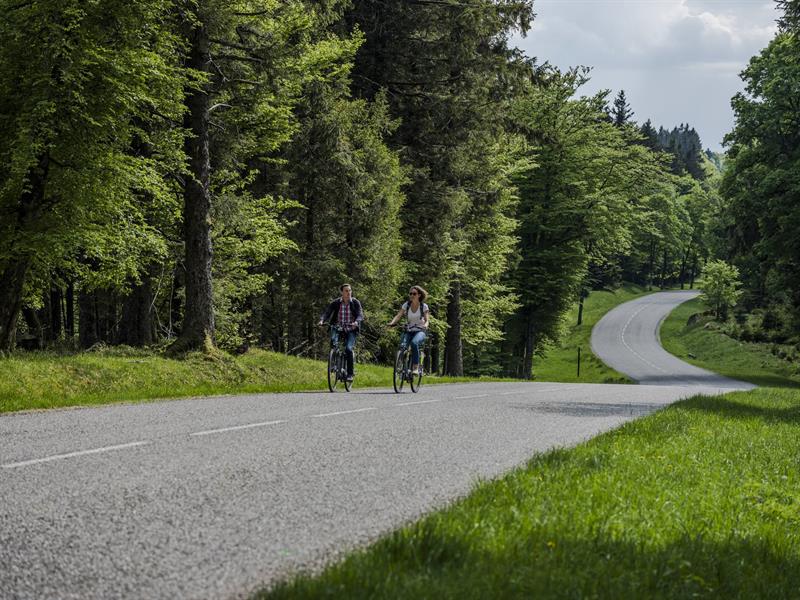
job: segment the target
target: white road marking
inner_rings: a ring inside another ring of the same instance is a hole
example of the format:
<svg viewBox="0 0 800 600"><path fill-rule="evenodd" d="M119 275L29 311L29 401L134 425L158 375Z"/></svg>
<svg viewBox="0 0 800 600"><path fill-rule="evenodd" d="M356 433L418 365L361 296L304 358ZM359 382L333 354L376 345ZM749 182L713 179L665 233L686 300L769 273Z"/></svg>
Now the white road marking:
<svg viewBox="0 0 800 600"><path fill-rule="evenodd" d="M327 413L312 415L312 418L317 418L347 414L376 410L376 407L368 407L364 408L352 410Z"/></svg>
<svg viewBox="0 0 800 600"><path fill-rule="evenodd" d="M482 394L478 395L473 395L467 396L457 397L454 399L467 399L478 398L487 397L490 395L488 394Z"/></svg>
<svg viewBox="0 0 800 600"><path fill-rule="evenodd" d="M668 373L664 369L654 364L643 357L630 346L626 341L624 336L627 329L630 324L635 317L646 308L652 304L644 304L641 308L634 313L628 320L620 333L620 338L624 346L638 358L648 365L664 373Z"/></svg>
<svg viewBox="0 0 800 600"><path fill-rule="evenodd" d="M533 388L525 390L512 391L508 392L504 392L496 395L503 396L513 395L530 394L547 392L556 391L571 391L575 389L574 386L567 387L551 388Z"/></svg>
<svg viewBox="0 0 800 600"><path fill-rule="evenodd" d="M201 436L224 432L233 431L266 426L284 423L287 421L283 420L276 420L278 421L273 421L250 424L222 428L191 433L192 436Z"/></svg>
<svg viewBox="0 0 800 600"><path fill-rule="evenodd" d="M124 444L104 447L50 456L39 459L35 459L11 463L3 464L2 468L13 468L26 466L79 456L95 454L117 450L141 446L149 444L149 441L141 441Z"/></svg>
<svg viewBox="0 0 800 600"><path fill-rule="evenodd" d="M401 403L396 404L395 406L406 406L423 404L439 402L443 401L445 399L434 399L432 400L416 401Z"/></svg>

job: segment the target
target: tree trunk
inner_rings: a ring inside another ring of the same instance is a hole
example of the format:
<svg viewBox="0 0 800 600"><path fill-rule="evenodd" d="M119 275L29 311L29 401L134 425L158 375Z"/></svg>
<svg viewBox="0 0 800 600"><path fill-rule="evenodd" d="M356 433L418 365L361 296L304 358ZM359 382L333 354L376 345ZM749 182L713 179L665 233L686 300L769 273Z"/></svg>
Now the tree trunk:
<svg viewBox="0 0 800 600"><path fill-rule="evenodd" d="M49 341L54 342L58 341L61 337L63 328L62 312L61 310L63 293L61 289L51 284L49 296L49 328L45 331Z"/></svg>
<svg viewBox="0 0 800 600"><path fill-rule="evenodd" d="M533 379L533 355L535 348L535 331L532 310L528 309L525 323L525 339L522 372L522 379Z"/></svg>
<svg viewBox="0 0 800 600"><path fill-rule="evenodd" d="M440 357L439 344L440 346L439 336L435 333L431 333L431 338L429 343L430 351L429 355L430 359L430 373L437 375L440 373Z"/></svg>
<svg viewBox="0 0 800 600"><path fill-rule="evenodd" d="M11 351L15 344L17 324L22 307L24 286L27 274L31 264L31 259L28 255L17 256L12 253L4 262L0 263L0 352ZM44 192L49 168L49 156L45 154L39 158L37 166L33 168L29 174L28 186L20 196L17 214L10 218L16 217L16 225L11 228L15 233L23 230L31 223L38 221L43 209Z"/></svg>
<svg viewBox="0 0 800 600"><path fill-rule="evenodd" d="M214 323L212 281L212 248L210 226L211 222L209 124L209 89L200 89L191 91L187 99L187 112L184 125L191 131L184 146L189 160L189 173L184 190L185 281L186 297L185 309L180 336L170 349L174 352L200 349L208 351L214 347ZM189 34L190 51L186 67L210 74L211 64L208 32L205 23L197 23Z"/></svg>
<svg viewBox="0 0 800 600"><path fill-rule="evenodd" d="M668 256L668 252L666 246L665 246L663 254L663 260L660 281L660 289L664 289L666 285L666 275Z"/></svg>
<svg viewBox="0 0 800 600"><path fill-rule="evenodd" d="M690 280L690 289L694 289L694 285L697 272L697 255L695 252L693 255L692 262Z"/></svg>
<svg viewBox="0 0 800 600"><path fill-rule="evenodd" d="M461 334L461 314L460 291L460 282L456 281L451 283L447 313L447 319L448 327L446 335L446 369L445 374L452 376L463 376L463 350Z"/></svg>
<svg viewBox="0 0 800 600"><path fill-rule="evenodd" d="M679 277L681 290L683 290L685 286L685 281L686 269L689 253L691 246L691 244L683 254L681 262L680 272Z"/></svg>
<svg viewBox="0 0 800 600"><path fill-rule="evenodd" d="M651 242L649 261L648 270L648 291L652 290L653 276L656 248L656 243L654 238Z"/></svg>
<svg viewBox="0 0 800 600"><path fill-rule="evenodd" d="M72 343L74 342L75 329L74 312L74 282L70 281L67 287L66 294L66 313L65 322L67 339Z"/></svg>
<svg viewBox="0 0 800 600"><path fill-rule="evenodd" d="M80 289L78 296L79 328L78 334L80 347L84 349L90 348L100 340L98 325L98 316L96 306L96 292L90 292Z"/></svg>
<svg viewBox="0 0 800 600"><path fill-rule="evenodd" d="M154 329L153 314L151 309L153 301L152 284L152 279L149 273L144 276L141 284L133 288L123 303L118 342L136 347L151 345L154 341Z"/></svg>
<svg viewBox="0 0 800 600"><path fill-rule="evenodd" d="M22 260L11 264L0 272L0 352L12 350L15 344L17 323L22 306L24 284L30 261Z"/></svg>

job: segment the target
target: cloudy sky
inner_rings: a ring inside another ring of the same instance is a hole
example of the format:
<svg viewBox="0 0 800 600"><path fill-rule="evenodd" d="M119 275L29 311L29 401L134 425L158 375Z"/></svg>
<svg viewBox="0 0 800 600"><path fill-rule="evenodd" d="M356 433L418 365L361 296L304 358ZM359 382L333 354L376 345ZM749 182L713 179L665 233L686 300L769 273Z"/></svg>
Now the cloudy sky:
<svg viewBox="0 0 800 600"><path fill-rule="evenodd" d="M526 38L516 37L513 42L541 63L547 61L562 68L578 65L593 66L592 79L583 89L587 95L601 89L612 89L612 97L623 88L638 123L650 118L656 128L660 125L670 128L686 121L698 131L705 146L719 151L723 137L733 126L730 98L743 87L738 75L752 56L760 51L775 34L777 13L773 0L534 0L534 9L537 14L533 27Z"/></svg>

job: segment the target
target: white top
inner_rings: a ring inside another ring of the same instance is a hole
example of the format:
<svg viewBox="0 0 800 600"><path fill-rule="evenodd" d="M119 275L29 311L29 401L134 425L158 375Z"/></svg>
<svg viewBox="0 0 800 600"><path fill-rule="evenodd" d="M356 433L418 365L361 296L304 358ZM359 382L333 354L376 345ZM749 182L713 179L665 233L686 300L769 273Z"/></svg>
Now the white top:
<svg viewBox="0 0 800 600"><path fill-rule="evenodd" d="M407 317L408 328L423 329L423 317L425 313L429 311L428 306L424 303L421 302L416 312L412 311L410 306L410 302L406 301L402 307Z"/></svg>

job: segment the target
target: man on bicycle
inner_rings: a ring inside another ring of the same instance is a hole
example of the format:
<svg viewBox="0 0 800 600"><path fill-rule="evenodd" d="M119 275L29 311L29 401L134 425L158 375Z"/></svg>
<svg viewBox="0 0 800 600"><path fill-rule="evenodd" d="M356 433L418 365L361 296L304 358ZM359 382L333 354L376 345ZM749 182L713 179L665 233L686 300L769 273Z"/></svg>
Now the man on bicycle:
<svg viewBox="0 0 800 600"><path fill-rule="evenodd" d="M356 299L352 297L352 289L350 284L346 283L340 286L341 296L331 302L321 316L318 325L322 325L327 322L332 325L330 332L332 345L337 345L339 336L338 326L347 337L345 349L347 368L347 382L353 381L354 367L354 348L359 328L364 317L361 303Z"/></svg>

